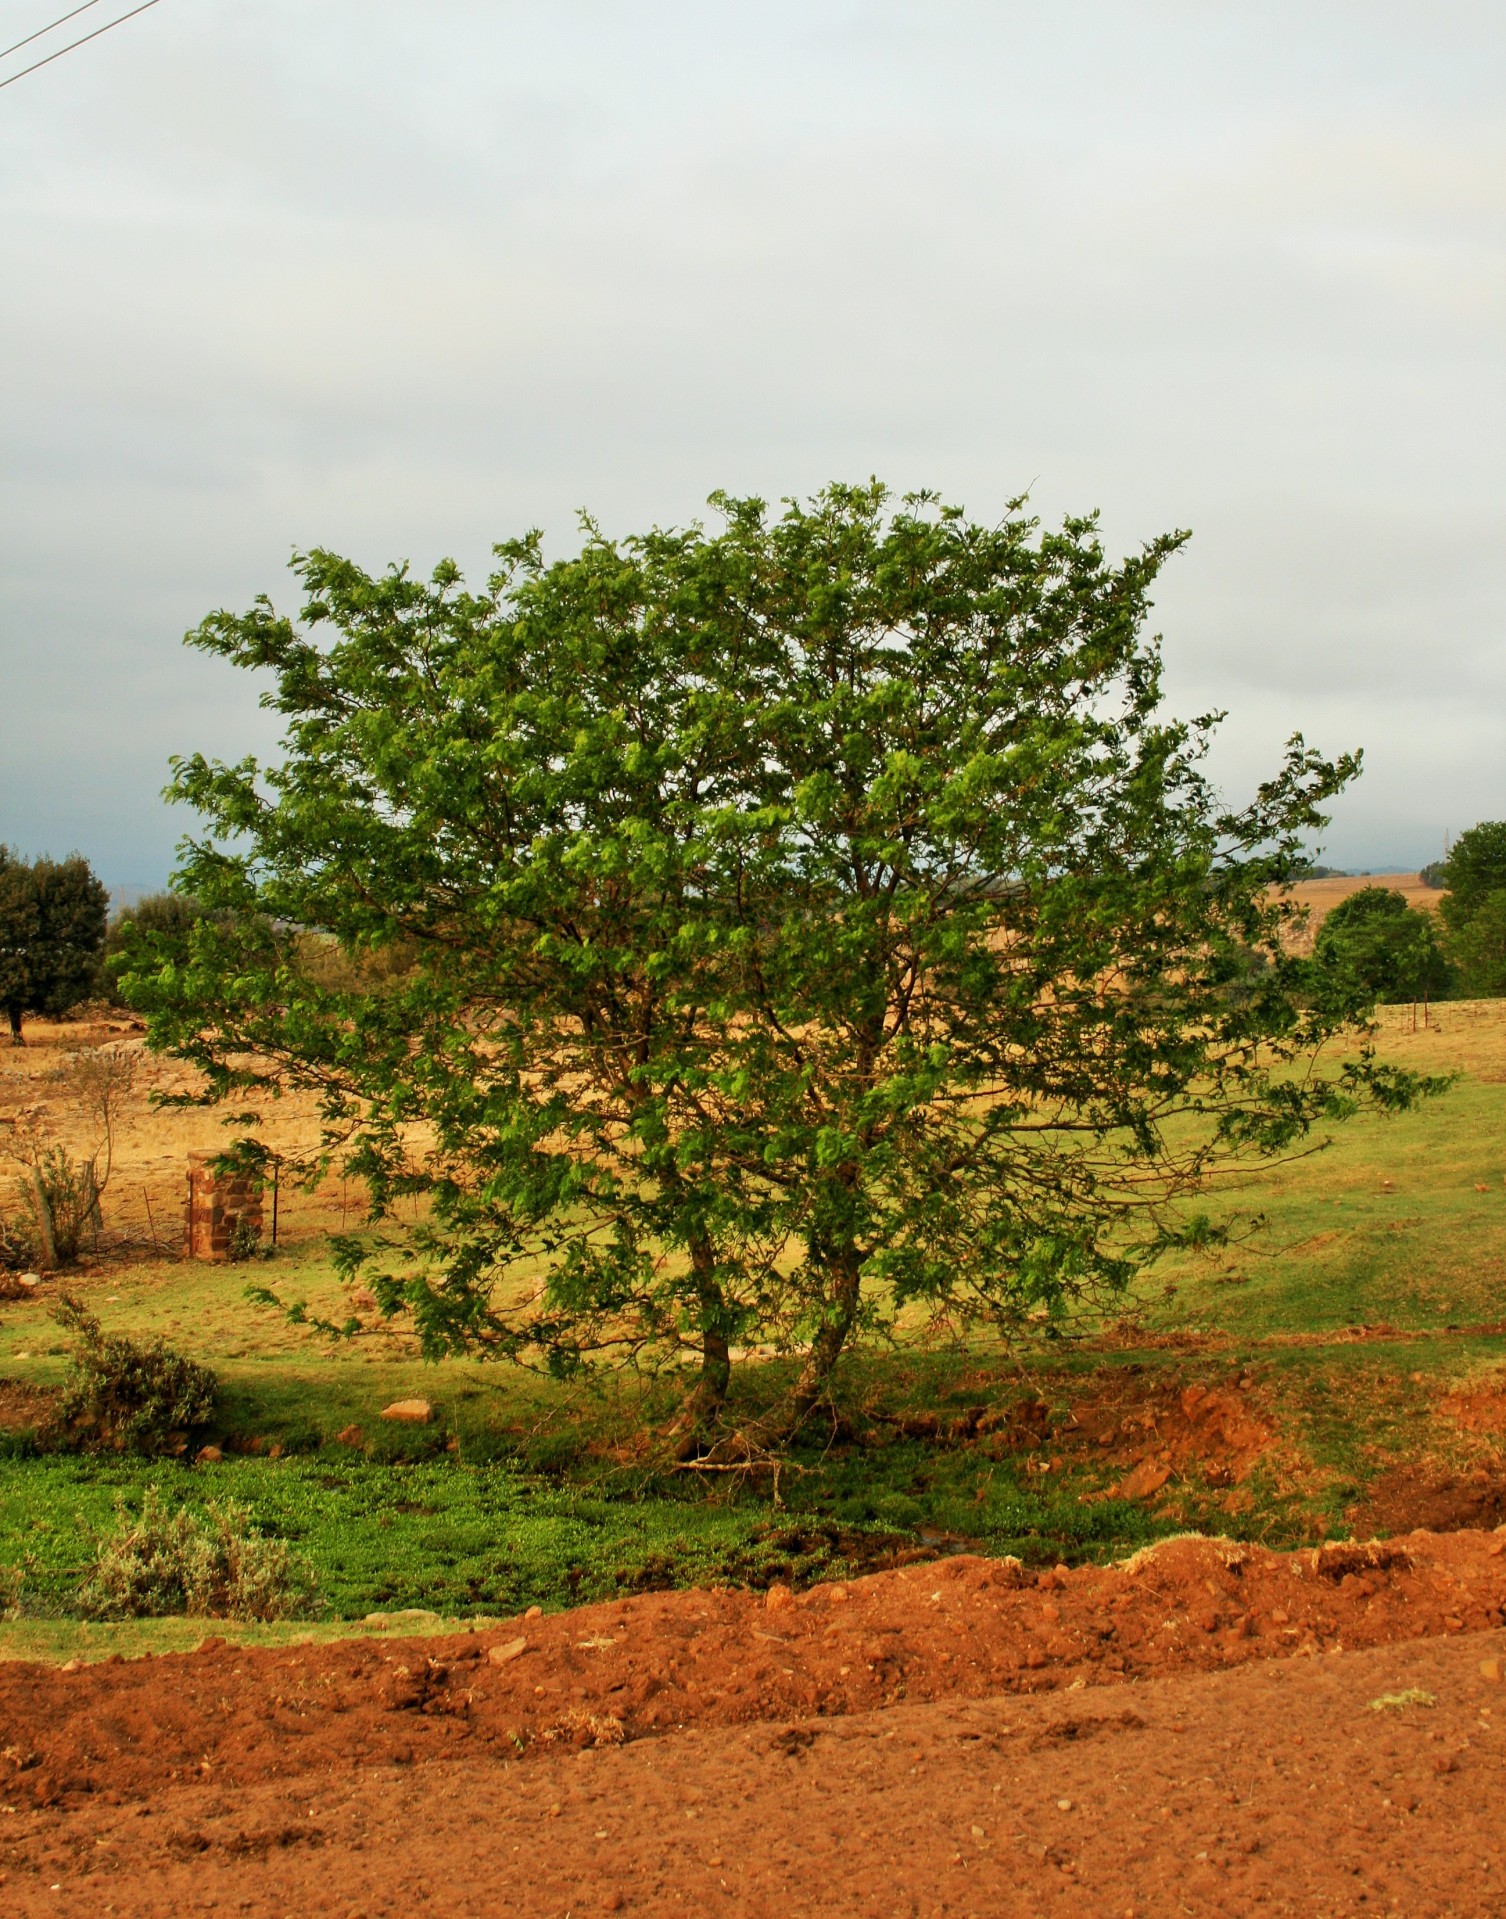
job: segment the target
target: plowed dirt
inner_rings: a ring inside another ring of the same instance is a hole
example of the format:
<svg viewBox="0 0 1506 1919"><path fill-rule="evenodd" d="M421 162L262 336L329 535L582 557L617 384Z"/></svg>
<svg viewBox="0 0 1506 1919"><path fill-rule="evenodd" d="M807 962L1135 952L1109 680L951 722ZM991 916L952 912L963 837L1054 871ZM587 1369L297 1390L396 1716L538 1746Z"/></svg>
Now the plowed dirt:
<svg viewBox="0 0 1506 1919"><path fill-rule="evenodd" d="M1218 1541L1174 1540L1119 1567L1025 1574L1016 1563L961 1557L795 1594L716 1591L653 1595L463 1635L253 1652L210 1642L194 1654L61 1670L17 1663L0 1671L0 1909L19 1913L486 1914L598 1910L956 1914L1406 1910L1500 1915L1506 1908L1499 1814L1506 1788L1496 1715L1506 1723L1506 1532L1409 1537L1284 1555Z"/></svg>

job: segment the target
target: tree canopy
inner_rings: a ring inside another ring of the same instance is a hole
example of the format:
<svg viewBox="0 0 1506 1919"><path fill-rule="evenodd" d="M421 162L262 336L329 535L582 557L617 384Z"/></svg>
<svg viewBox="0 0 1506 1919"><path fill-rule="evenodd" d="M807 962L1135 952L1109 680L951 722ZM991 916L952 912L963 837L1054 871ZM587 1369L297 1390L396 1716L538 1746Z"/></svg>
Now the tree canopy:
<svg viewBox="0 0 1506 1919"><path fill-rule="evenodd" d="M23 1044L23 1020L29 1014L51 1017L59 1016L94 991L107 923L109 893L80 854L58 862L47 857L25 862L0 845L0 1004L5 1010L14 1044Z"/></svg>
<svg viewBox="0 0 1506 1919"><path fill-rule="evenodd" d="M1450 849L1442 868L1442 877L1448 896L1441 909L1452 926L1463 926L1493 893L1506 892L1506 821L1480 822L1461 834Z"/></svg>
<svg viewBox="0 0 1506 1919"><path fill-rule="evenodd" d="M1457 971L1458 992L1467 997L1491 997L1506 994L1506 822L1480 822L1457 838L1443 865L1442 880L1447 890L1439 908L1449 929L1449 952Z"/></svg>
<svg viewBox="0 0 1506 1919"><path fill-rule="evenodd" d="M1325 917L1314 945L1317 962L1346 1003L1358 998L1389 1003L1424 1000L1441 996L1449 984L1449 970L1431 912L1411 908L1402 894L1388 887L1364 886L1338 903Z"/></svg>
<svg viewBox="0 0 1506 1919"><path fill-rule="evenodd" d="M1362 995L1318 992L1288 937L1298 910L1283 890L1357 758L1323 759L1300 741L1247 805L1225 808L1201 771L1213 721L1164 717L1158 645L1144 633L1152 584L1182 535L1111 564L1091 517L1045 532L1019 509L990 527L924 494L897 501L876 483L785 506L713 496L723 524L612 540L588 522L579 552L549 563L536 534L497 547L497 573L475 593L448 562L424 582L401 566L375 577L328 551L298 556L302 621L257 604L207 618L190 642L262 674L287 728L277 764L178 761L172 791L204 818L177 881L205 904L186 958L126 976L154 1043L202 1067L212 1100L292 1083L320 1094L328 1149L369 1183L373 1229L344 1245L388 1312L410 1312L428 1354L479 1349L572 1371L602 1360L697 1366L685 1446L751 1445L748 1427L717 1439L737 1352L791 1354L790 1390L756 1435L774 1441L808 1416L853 1338L987 1325L1008 1336L1120 1298L1149 1259L1209 1229L1189 1203L1230 1160L1291 1151L1362 1102L1405 1104L1417 1085L1362 1054L1318 1071L1312 1056L1354 1016ZM401 943L406 961L371 992L301 962L312 930L359 957ZM426 1194L423 1223L399 1230L393 1200Z"/></svg>

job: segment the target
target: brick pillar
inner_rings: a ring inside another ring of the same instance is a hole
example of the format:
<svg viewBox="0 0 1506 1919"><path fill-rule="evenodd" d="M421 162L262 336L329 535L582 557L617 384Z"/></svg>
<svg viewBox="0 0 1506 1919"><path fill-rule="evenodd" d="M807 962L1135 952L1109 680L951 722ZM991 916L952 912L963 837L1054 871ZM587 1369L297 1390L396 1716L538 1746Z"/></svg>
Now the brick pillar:
<svg viewBox="0 0 1506 1919"><path fill-rule="evenodd" d="M191 1153L189 1157L186 1217L186 1254L191 1259L222 1261L229 1259L231 1235L237 1223L243 1221L260 1232L263 1224L262 1193L244 1173L217 1177L213 1170L214 1153Z"/></svg>

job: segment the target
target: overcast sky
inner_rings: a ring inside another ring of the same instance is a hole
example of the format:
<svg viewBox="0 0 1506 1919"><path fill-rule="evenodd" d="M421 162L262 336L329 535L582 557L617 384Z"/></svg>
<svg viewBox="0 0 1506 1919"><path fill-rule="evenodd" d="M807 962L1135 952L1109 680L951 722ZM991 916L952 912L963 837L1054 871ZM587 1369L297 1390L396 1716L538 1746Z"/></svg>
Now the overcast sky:
<svg viewBox="0 0 1506 1919"><path fill-rule="evenodd" d="M1234 797L1271 767L1291 730L1330 750L1364 746L1368 772L1337 810L1326 855L1342 866L1414 865L1479 817L1506 817L1506 6L1352 0L907 0L474 0L169 0L0 93L0 837L26 853L84 851L112 886L160 885L190 820L158 799L173 751L264 752L276 738L244 675L183 649L180 635L206 612L269 591L291 610L290 549L325 543L371 565L452 555L479 575L492 541L540 524L562 550L584 505L618 532L693 518L713 487L777 497L875 473L902 489L928 484L986 518L1026 488L1043 517L1100 506L1115 551L1179 525L1195 537L1163 578L1156 611L1178 709L1229 709L1217 770ZM68 0L0 0L0 45L43 25ZM0 65L0 78L133 2L111 0Z"/></svg>

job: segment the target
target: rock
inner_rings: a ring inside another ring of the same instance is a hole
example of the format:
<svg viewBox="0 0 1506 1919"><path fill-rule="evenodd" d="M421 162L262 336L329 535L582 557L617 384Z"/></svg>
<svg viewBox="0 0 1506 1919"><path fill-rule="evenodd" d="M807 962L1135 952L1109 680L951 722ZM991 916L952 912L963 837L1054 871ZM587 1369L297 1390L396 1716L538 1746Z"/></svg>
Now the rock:
<svg viewBox="0 0 1506 1919"><path fill-rule="evenodd" d="M773 1611L786 1609L794 1604L794 1596L791 1589L786 1585L775 1583L768 1588L765 1597L766 1610Z"/></svg>
<svg viewBox="0 0 1506 1919"><path fill-rule="evenodd" d="M1502 1660L1497 1657L1490 1657L1481 1661L1479 1665L1479 1671L1482 1678L1492 1683L1501 1683L1503 1669Z"/></svg>
<svg viewBox="0 0 1506 1919"><path fill-rule="evenodd" d="M215 1463L221 1461L224 1455L220 1447L209 1444L200 1448L195 1458L202 1463Z"/></svg>
<svg viewBox="0 0 1506 1919"><path fill-rule="evenodd" d="M428 1609L411 1608L388 1612L379 1611L365 1615L362 1624L378 1629L404 1628L411 1632L419 1632L438 1627L442 1624L440 1615Z"/></svg>
<svg viewBox="0 0 1506 1919"><path fill-rule="evenodd" d="M383 1420L420 1424L429 1423L433 1416L432 1404L427 1399L412 1398L393 1402L381 1410L380 1416Z"/></svg>
<svg viewBox="0 0 1506 1919"><path fill-rule="evenodd" d="M519 1637L512 1640L491 1646L487 1655L490 1663L500 1666L511 1662L527 1650L527 1642L525 1638Z"/></svg>
<svg viewBox="0 0 1506 1919"><path fill-rule="evenodd" d="M1127 1473L1114 1489L1114 1496L1123 1499L1143 1499L1151 1497L1167 1483L1171 1476L1170 1466L1160 1462L1147 1460L1142 1462Z"/></svg>
<svg viewBox="0 0 1506 1919"><path fill-rule="evenodd" d="M538 1605L533 1605L527 1609L523 1615L524 1620L534 1619L542 1617L543 1608Z"/></svg>
<svg viewBox="0 0 1506 1919"><path fill-rule="evenodd" d="M41 1285L41 1276L35 1273L22 1273L17 1276L17 1283L24 1288L33 1289Z"/></svg>
<svg viewBox="0 0 1506 1919"><path fill-rule="evenodd" d="M363 1445L364 1437L361 1427L352 1423L344 1428L335 1435L335 1442L341 1444L353 1447Z"/></svg>

